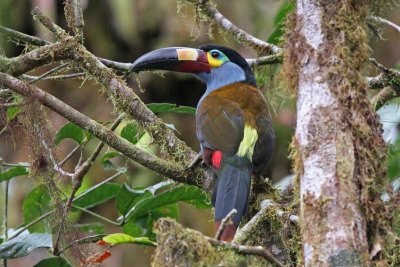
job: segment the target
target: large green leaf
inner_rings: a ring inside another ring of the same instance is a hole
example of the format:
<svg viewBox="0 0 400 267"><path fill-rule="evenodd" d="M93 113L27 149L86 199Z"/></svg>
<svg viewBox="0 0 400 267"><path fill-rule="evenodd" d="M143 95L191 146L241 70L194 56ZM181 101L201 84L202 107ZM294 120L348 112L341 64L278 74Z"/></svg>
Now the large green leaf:
<svg viewBox="0 0 400 267"><path fill-rule="evenodd" d="M193 205L199 208L209 208L211 207L209 199L207 195L200 189L196 187L192 186L188 186L178 186L153 197L143 199L133 206L126 215L128 220L132 219L137 218L151 211L151 210L181 201L183 201Z"/></svg>
<svg viewBox="0 0 400 267"><path fill-rule="evenodd" d="M47 188L43 185L39 185L39 186L30 191L24 200L23 205L23 213L24 223L27 224L36 219L51 209L51 198ZM37 233L50 233L51 229L49 219L46 218L29 227L28 230L32 233L36 232Z"/></svg>
<svg viewBox="0 0 400 267"><path fill-rule="evenodd" d="M60 144L62 140L67 139L67 138L75 140L78 144L82 145L86 139L86 136L84 130L72 123L67 123L58 131L55 137L55 143L56 145Z"/></svg>
<svg viewBox="0 0 400 267"><path fill-rule="evenodd" d="M21 235L14 238L5 242L0 245L0 258L7 259L12 259L26 256L27 255L37 248L52 248L52 239L50 234L38 233L32 233L34 234Z"/></svg>
<svg viewBox="0 0 400 267"><path fill-rule="evenodd" d="M61 257L52 257L43 260L33 266L34 267L72 267L72 266L68 261Z"/></svg>
<svg viewBox="0 0 400 267"><path fill-rule="evenodd" d="M73 203L74 206L77 206L83 208L90 208L96 206L105 202L113 198L117 195L121 188L121 185L117 183L106 183L102 185L91 191L87 193L81 197L77 196L77 198ZM85 193L84 191L82 194Z"/></svg>
<svg viewBox="0 0 400 267"><path fill-rule="evenodd" d="M103 242L104 241L113 246L115 245L128 243L132 243L150 246L157 246L157 244L146 237L133 237L129 235L122 233L115 233L107 236L103 238Z"/></svg>
<svg viewBox="0 0 400 267"><path fill-rule="evenodd" d="M152 112L156 114L163 113L170 113L189 114L195 114L196 110L195 108L186 106L178 106L174 104L166 103L149 103L151 104L147 104L147 106Z"/></svg>
<svg viewBox="0 0 400 267"><path fill-rule="evenodd" d="M122 225L123 232L134 237L137 237L148 236L148 216L144 216L134 221L129 221Z"/></svg>
<svg viewBox="0 0 400 267"><path fill-rule="evenodd" d="M140 129L137 123L131 122L130 122L126 124L121 131L121 137L125 138L126 139L130 142L134 144L136 144L144 134L145 132L140 130Z"/></svg>
<svg viewBox="0 0 400 267"><path fill-rule="evenodd" d="M294 4L291 2L285 1L282 5L278 11L276 17L275 15L274 23L276 27L272 34L269 37L267 41L270 43L274 44L278 44L280 41L283 34L283 30L284 22L288 14L293 10L294 10Z"/></svg>
<svg viewBox="0 0 400 267"><path fill-rule="evenodd" d="M115 170L123 173L127 171L128 170L124 167L122 167L118 166L111 161L111 159L122 155L122 154L116 151L111 151L106 153L101 157L101 161L100 159L102 165L105 170Z"/></svg>
<svg viewBox="0 0 400 267"><path fill-rule="evenodd" d="M27 167L19 166L14 166L16 167L12 167L2 172L0 172L0 182L8 180L18 176L24 175L28 175L29 174L29 170Z"/></svg>
<svg viewBox="0 0 400 267"><path fill-rule="evenodd" d="M152 197L158 190L167 189L165 188L169 187L173 182L169 180L168 181L164 181L151 186L145 188L139 187L132 189L129 185L125 184L119 192L116 198L116 202L117 208L120 214L125 215L131 208L144 199Z"/></svg>

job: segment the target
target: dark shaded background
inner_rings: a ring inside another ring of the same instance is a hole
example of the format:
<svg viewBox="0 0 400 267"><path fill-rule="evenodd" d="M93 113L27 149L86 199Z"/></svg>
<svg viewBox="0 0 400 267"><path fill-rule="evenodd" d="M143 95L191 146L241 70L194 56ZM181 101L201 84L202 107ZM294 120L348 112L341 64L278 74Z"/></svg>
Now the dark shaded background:
<svg viewBox="0 0 400 267"><path fill-rule="evenodd" d="M252 51L239 45L228 35L221 35L217 28L210 29L215 38L210 40L209 31L204 25L196 26L192 6L177 6L177 2L173 0L82 0L85 22L85 43L89 50L98 56L122 62L131 62L143 53L158 48L170 46L184 46L195 47L208 43L217 43L235 48L246 57L256 57ZM268 66L257 70L256 73L264 83L261 89L265 92L270 103L277 136L275 155L270 170L270 177L274 182L291 173L288 157L288 149L295 121L295 102L289 96L275 74L277 68ZM169 73L164 77L154 74L146 73L140 75L140 90L134 74L129 79L129 83L145 103L166 102L195 107L203 92L204 86L192 77L186 75ZM111 104L92 81L45 81L39 82L38 86L49 92L97 121L112 121L115 115ZM54 39L52 35L32 20L30 12L33 7L37 6L60 25L65 27L62 1L48 0L0 0L0 24L48 40ZM283 2L275 0L250 0L248 1L217 1L219 10L240 27L261 39L266 40L275 28L273 21L276 11ZM124 245L113 249L111 258L105 261L104 266L149 266L152 250L132 245ZM399 63L400 48L399 43L400 33L385 27L384 36L386 40L372 40L373 56L386 66L393 67ZM0 136L0 154L6 162L29 161L23 135L9 132ZM12 181L10 204L10 227L16 227L22 222L21 209L24 196L36 185L26 177L20 177ZM189 227L199 230L208 235L213 235L212 210L200 211L182 203L180 222ZM195 137L194 117L186 115L164 115L164 121L175 125L179 132L179 137L198 151L198 143ZM136 185L148 185L160 180L154 173L129 162L129 180ZM22 259L8 261L10 266L31 266L45 256L44 251L37 251ZM112 173L106 171L97 163L87 177L93 184L107 178ZM21 53L25 47L8 42L2 38L1 43L7 56L12 57ZM113 202L95 209L96 212L113 219L117 217ZM56 114L48 112L48 116L52 124L51 131L55 133L66 121ZM62 159L73 147L73 142L64 141L57 151L58 158ZM388 12L383 16L400 25L399 8ZM155 150L150 144L152 138L146 137L140 144L144 149ZM95 222L94 218L83 214L81 222ZM121 232L121 230L107 225L106 232ZM51 68L45 67L32 72L37 75ZM85 151L88 155L94 144ZM126 178L119 179L122 184Z"/></svg>

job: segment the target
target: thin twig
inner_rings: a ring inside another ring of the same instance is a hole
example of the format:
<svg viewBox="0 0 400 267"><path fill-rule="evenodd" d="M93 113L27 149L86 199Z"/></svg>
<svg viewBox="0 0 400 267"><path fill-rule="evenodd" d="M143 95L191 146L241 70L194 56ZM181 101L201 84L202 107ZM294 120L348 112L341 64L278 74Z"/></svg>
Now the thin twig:
<svg viewBox="0 0 400 267"><path fill-rule="evenodd" d="M0 107L19 107L25 105L26 105L26 101L17 101L19 102L5 103L0 103Z"/></svg>
<svg viewBox="0 0 400 267"><path fill-rule="evenodd" d="M118 172L113 175L99 183L87 190L81 194L77 196L73 199L73 202L83 197L89 193L95 190L101 186L111 181L116 178L120 175L124 173L122 172Z"/></svg>
<svg viewBox="0 0 400 267"><path fill-rule="evenodd" d="M120 223L115 222L107 218L102 216L87 209L77 206L76 206L72 204L72 207L84 212L93 216L106 222L116 226L120 226L124 223L123 221Z"/></svg>
<svg viewBox="0 0 400 267"><path fill-rule="evenodd" d="M18 236L28 229L30 227L39 222L48 217L57 210L52 210L43 214L34 220L29 223L25 225L13 234L9 239L10 240Z"/></svg>
<svg viewBox="0 0 400 267"><path fill-rule="evenodd" d="M265 248L261 246L247 246L230 243L225 241L221 241L208 237L205 236L206 240L211 244L214 246L218 246L236 251L236 252L245 254L250 255L255 255L263 257L263 258L279 267L283 267L286 265L281 262L275 257L274 257L272 253Z"/></svg>
<svg viewBox="0 0 400 267"><path fill-rule="evenodd" d="M58 163L59 166L63 166L73 155L73 154L81 148L81 145L77 145L63 160Z"/></svg>
<svg viewBox="0 0 400 267"><path fill-rule="evenodd" d="M18 166L26 167L30 167L31 165L30 163L26 162L14 163L10 163L2 162L3 167L4 166L13 167L20 167Z"/></svg>
<svg viewBox="0 0 400 267"><path fill-rule="evenodd" d="M38 7L35 7L32 11L33 18L41 23L55 35L58 37L56 38L63 39L69 37L70 37L63 29L54 23L46 16L42 13Z"/></svg>
<svg viewBox="0 0 400 267"><path fill-rule="evenodd" d="M257 58L247 59L246 58L247 63L252 67L255 67L265 65L269 65L273 64L282 63L283 57L283 53L280 52L272 55Z"/></svg>
<svg viewBox="0 0 400 267"><path fill-rule="evenodd" d="M50 211L49 211L27 224L23 227L14 233L12 237L9 238L9 240L14 238L18 236L30 227L48 217L57 210L55 209ZM104 184L108 182L109 182L117 177L121 174L123 173L119 172L106 179L100 183L92 187L75 198L74 198L73 202L81 198L87 194L91 192L99 187Z"/></svg>
<svg viewBox="0 0 400 267"><path fill-rule="evenodd" d="M196 1L190 0L187 2L194 3L201 13L205 15L209 19L214 21L224 30L232 35L238 42L248 46L260 52L264 52L277 53L282 51L282 49L272 44L266 42L257 38L243 30L234 24L218 11L214 3L208 0L198 0Z"/></svg>
<svg viewBox="0 0 400 267"><path fill-rule="evenodd" d="M65 214L67 214L71 206L76 194L82 183L83 178L89 170L95 160L99 154L105 143L101 142L97 146L94 151L91 155L83 164L76 168L76 170L72 177L72 189L69 197L66 203L65 208ZM122 114L118 116L118 117L112 125L109 131L114 131L126 116L126 114ZM59 231L54 246L54 251L58 252L60 236L61 231ZM61 228L64 225L66 218L63 218L63 220L61 223ZM98 219L103 216L97 215ZM84 211L91 213L93 213L89 211ZM95 216L94 213L91 215Z"/></svg>
<svg viewBox="0 0 400 267"><path fill-rule="evenodd" d="M31 36L17 31L12 29L10 29L0 25L0 34L9 37L15 41L22 41L22 42L38 46L42 46L50 44L50 43L44 40L37 37Z"/></svg>
<svg viewBox="0 0 400 267"><path fill-rule="evenodd" d="M400 78L400 71L393 69L388 68L384 66L384 65L380 63L374 58L369 58L370 62L372 63L383 72L383 73L392 75L398 78Z"/></svg>
<svg viewBox="0 0 400 267"><path fill-rule="evenodd" d="M236 213L237 215L237 211L236 209L232 209L222 220L218 230L216 234L215 233L215 238L216 240L220 240L223 233L225 229L228 224L232 224L232 218Z"/></svg>
<svg viewBox="0 0 400 267"><path fill-rule="evenodd" d="M68 210L70 207L75 196L75 194L80 187L82 183L82 180L84 176L89 170L95 160L98 156L104 145L104 142L100 142L95 149L88 159L82 164L78 167L77 167L75 172L73 176L72 177L72 188L70 196L67 202L66 209ZM110 128L110 131L114 131L123 120L125 119L126 115L124 112L123 114L119 115Z"/></svg>
<svg viewBox="0 0 400 267"><path fill-rule="evenodd" d="M58 66L46 72L30 81L28 82L31 84L35 83L36 82L42 80L47 77L54 73L55 73L65 68L69 65L69 63L65 63L63 64Z"/></svg>
<svg viewBox="0 0 400 267"><path fill-rule="evenodd" d="M79 73L73 73L69 74L59 75L50 76L42 80L64 80L69 79L82 78L86 76L86 73L81 72Z"/></svg>
<svg viewBox="0 0 400 267"><path fill-rule="evenodd" d="M400 33L400 26L386 19L380 17L374 16L370 16L369 19L374 20L376 22L387 25L391 27L396 30L396 31Z"/></svg>

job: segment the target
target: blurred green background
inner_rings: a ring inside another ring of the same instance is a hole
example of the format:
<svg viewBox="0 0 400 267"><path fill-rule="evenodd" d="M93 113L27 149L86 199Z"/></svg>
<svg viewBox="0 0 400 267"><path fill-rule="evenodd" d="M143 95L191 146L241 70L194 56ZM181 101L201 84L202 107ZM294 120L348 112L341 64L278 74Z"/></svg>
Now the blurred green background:
<svg viewBox="0 0 400 267"><path fill-rule="evenodd" d="M163 0L82 0L85 22L84 34L86 47L97 56L121 62L131 62L144 53L157 48L172 46L184 46L195 47L208 43L217 43L232 47L248 58L257 56L254 52L240 45L228 35L222 35L215 26L211 30L214 39L210 39L209 30L205 25L196 26L194 7L182 5L185 1ZM256 70L256 74L269 101L277 136L275 155L268 176L275 182L290 174L290 162L288 158L288 150L295 123L295 105L276 74L277 66L265 66ZM153 103L166 102L195 107L204 90L204 85L188 75L169 73L162 77L156 74L146 73L139 76L140 88L134 74L128 80L129 84L145 103ZM99 86L90 81L68 80L70 81L39 81L38 86L49 92L97 121L112 121L115 116L112 105L100 91ZM240 27L261 39L267 40L276 28L274 19L283 2L275 0L221 1L216 1L220 11ZM54 37L32 20L30 13L33 7L37 6L57 23L65 28L62 1L48 0L0 0L0 24L13 29L51 41ZM400 52L400 33L385 27L383 34L385 40L372 39L372 56L387 67L393 67L399 64ZM133 245L123 245L112 250L112 257L104 262L104 266L149 266L153 250ZM198 210L186 204L180 204L180 222L186 226L200 231L208 235L213 235L212 210ZM25 176L12 180L11 189L9 225L13 228L22 223L21 208L24 197L35 184ZM5 162L29 161L23 136L9 132L0 136L0 152ZM194 149L198 151L199 146L195 136L194 117L187 115L163 115L163 121L174 124L179 132L178 136ZM162 179L153 173L133 163L129 163L128 179L135 185L150 185ZM31 266L45 256L43 251L38 250L27 257L9 261L9 266ZM104 170L97 162L89 174L89 180L93 185L112 174ZM6 55L10 57L20 54L25 47L9 42L0 36L2 46ZM94 209L98 213L114 220L117 216L113 203L108 203ZM47 112L51 123L51 130L54 134L66 121L55 113ZM400 11L398 7L385 13L384 17L400 25ZM58 158L62 159L73 147L73 143L64 142L57 151ZM155 149L150 146L151 138L145 138L141 144L146 149ZM84 215L80 220L84 222L95 222L94 218ZM119 232L118 228L106 225L106 232ZM43 67L32 72L39 75L51 67ZM94 148L93 144L86 149L87 155ZM120 182L124 182L127 177L121 177Z"/></svg>

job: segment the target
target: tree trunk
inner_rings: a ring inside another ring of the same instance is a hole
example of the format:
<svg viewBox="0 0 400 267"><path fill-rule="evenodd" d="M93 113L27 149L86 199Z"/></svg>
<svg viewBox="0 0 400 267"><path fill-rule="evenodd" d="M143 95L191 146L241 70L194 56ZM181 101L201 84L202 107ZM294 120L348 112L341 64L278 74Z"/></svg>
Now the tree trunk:
<svg viewBox="0 0 400 267"><path fill-rule="evenodd" d="M371 111L367 97L365 84L359 72L368 58L368 47L364 25L368 10L368 5L359 1L298 0L295 17L291 20L294 31L288 34L285 72L289 77L293 89L298 89L297 112L297 124L295 136L295 144L297 152L296 166L300 184L302 253L305 266L368 266L368 239L375 234L366 231L377 227L371 227L374 219L368 216L380 205L376 191L381 186L384 173L382 162L385 153L380 127L375 114ZM365 207L375 201L377 206Z"/></svg>

